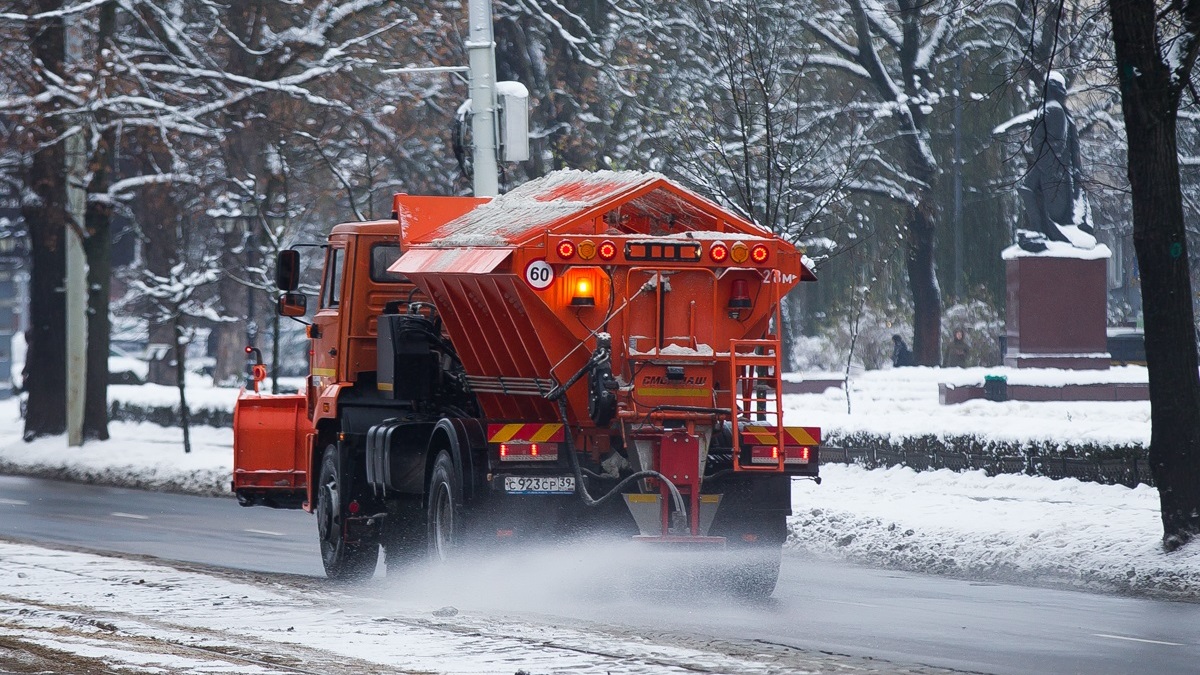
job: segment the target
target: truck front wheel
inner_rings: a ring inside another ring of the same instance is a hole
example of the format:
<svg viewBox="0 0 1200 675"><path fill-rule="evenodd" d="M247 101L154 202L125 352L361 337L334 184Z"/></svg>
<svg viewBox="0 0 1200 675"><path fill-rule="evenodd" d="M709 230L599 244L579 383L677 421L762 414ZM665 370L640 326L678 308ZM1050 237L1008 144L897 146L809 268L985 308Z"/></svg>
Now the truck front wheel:
<svg viewBox="0 0 1200 675"><path fill-rule="evenodd" d="M317 508L318 530L323 564L327 577L334 580L353 581L368 579L373 576L378 558L378 543L372 540L365 540L352 543L346 541L347 530L343 510L346 502L345 495L352 488L347 479L341 475L337 445L331 444L325 450L317 484Z"/></svg>
<svg viewBox="0 0 1200 675"><path fill-rule="evenodd" d="M452 557L453 551L462 535L462 484L461 479L448 452L444 450L438 454L431 473L429 488L427 492L427 518L428 546L430 559L435 562L444 562Z"/></svg>

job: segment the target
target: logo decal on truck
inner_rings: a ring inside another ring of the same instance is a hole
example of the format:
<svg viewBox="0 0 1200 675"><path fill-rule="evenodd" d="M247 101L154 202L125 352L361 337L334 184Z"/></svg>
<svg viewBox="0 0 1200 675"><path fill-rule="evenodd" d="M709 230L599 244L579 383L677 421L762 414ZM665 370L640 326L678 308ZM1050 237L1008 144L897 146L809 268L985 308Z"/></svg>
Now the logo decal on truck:
<svg viewBox="0 0 1200 675"><path fill-rule="evenodd" d="M666 377L657 375L647 375L642 379L641 386L661 385L672 386L684 386L697 387L706 385L707 381L707 377L689 377L683 380L669 380Z"/></svg>

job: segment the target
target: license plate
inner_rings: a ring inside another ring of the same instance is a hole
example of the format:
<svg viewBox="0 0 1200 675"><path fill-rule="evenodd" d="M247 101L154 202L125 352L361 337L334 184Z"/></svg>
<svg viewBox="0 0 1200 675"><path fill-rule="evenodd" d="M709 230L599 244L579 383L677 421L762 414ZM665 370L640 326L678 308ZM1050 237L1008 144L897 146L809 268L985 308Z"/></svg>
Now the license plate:
<svg viewBox="0 0 1200 675"><path fill-rule="evenodd" d="M573 494L575 490L575 478L571 476L505 476L504 481L505 491L510 494Z"/></svg>

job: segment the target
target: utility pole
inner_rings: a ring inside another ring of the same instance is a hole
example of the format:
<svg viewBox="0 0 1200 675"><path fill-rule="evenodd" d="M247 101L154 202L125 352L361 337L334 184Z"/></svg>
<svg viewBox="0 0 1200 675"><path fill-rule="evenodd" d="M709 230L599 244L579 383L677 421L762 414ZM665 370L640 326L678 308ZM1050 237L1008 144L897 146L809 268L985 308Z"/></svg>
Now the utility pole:
<svg viewBox="0 0 1200 675"><path fill-rule="evenodd" d="M469 36L466 45L469 56L470 78L470 91L472 103L473 177L474 192L476 197L493 197L498 195L498 178L496 100L496 86L495 46L492 19L491 0L470 0L468 17L469 25Z"/></svg>
<svg viewBox="0 0 1200 675"><path fill-rule="evenodd" d="M66 389L68 446L75 447L82 446L87 367L87 263L82 240L84 229L86 202L86 146L82 132L78 131L66 139L65 166L66 175L67 207L65 242L66 267L64 284L66 297ZM81 18L68 16L65 27L66 45L66 70L68 74L82 62L82 51Z"/></svg>

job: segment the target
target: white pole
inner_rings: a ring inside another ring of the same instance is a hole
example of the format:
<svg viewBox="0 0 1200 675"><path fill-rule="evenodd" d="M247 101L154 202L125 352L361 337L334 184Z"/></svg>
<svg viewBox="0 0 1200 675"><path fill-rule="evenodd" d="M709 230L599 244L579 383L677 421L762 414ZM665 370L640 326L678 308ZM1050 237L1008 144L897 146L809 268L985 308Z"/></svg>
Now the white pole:
<svg viewBox="0 0 1200 675"><path fill-rule="evenodd" d="M472 108L473 170L474 194L478 197L490 197L498 195L497 135L495 82L496 76L491 0L469 0L469 36L466 45L469 56Z"/></svg>
<svg viewBox="0 0 1200 675"><path fill-rule="evenodd" d="M80 447L83 442L83 425L86 385L87 319L87 265L81 237L85 218L86 194L84 183L86 167L86 149L83 133L77 132L66 140L65 170L67 175L67 226L65 236L66 272L65 276L66 332L67 361L66 368L66 390L68 446ZM78 19L68 20L66 28L66 60L68 68L82 61L82 28Z"/></svg>

